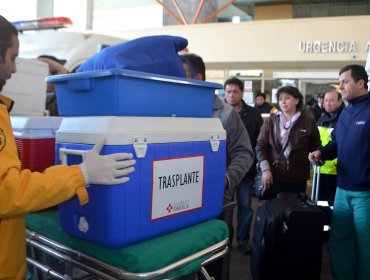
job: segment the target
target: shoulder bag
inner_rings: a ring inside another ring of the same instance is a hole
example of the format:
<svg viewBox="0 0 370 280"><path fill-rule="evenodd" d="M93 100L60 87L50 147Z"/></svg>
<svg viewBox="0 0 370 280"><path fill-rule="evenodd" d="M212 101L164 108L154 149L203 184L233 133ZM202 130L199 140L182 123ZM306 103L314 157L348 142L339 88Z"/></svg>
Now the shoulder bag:
<svg viewBox="0 0 370 280"><path fill-rule="evenodd" d="M253 188L253 196L261 200L267 200L272 198L271 189L265 189L262 185L262 171L258 162L256 165L257 173L255 177L255 182ZM280 152L277 158L272 164L271 168L276 168L278 165L283 154L289 143L289 139L288 137L288 141Z"/></svg>

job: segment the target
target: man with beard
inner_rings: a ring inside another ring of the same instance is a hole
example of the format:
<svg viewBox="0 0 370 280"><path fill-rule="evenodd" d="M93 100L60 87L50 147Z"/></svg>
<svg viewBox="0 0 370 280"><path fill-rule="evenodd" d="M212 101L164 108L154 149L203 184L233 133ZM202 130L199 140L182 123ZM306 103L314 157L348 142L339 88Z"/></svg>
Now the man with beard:
<svg viewBox="0 0 370 280"><path fill-rule="evenodd" d="M104 144L104 138L91 149L82 163L78 165L62 165L50 167L42 173L30 171L26 169L22 170L8 112L12 106L12 101L3 97L0 102L0 246L1 250L0 259L0 279L24 279L26 271L25 214L37 211L57 205L77 195L81 205L88 203L89 198L86 187L90 184L112 185L125 183L129 179L126 175L134 171L135 160L132 160L132 154L123 153L119 154L99 155L100 151ZM16 70L15 60L18 55L19 47L18 32L10 22L0 15L0 92L6 82Z"/></svg>

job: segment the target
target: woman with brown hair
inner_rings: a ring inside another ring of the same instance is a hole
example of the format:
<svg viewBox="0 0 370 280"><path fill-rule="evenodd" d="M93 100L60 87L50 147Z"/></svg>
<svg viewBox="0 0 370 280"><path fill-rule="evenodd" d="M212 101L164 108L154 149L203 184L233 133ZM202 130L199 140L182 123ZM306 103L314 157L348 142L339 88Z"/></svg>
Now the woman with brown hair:
<svg viewBox="0 0 370 280"><path fill-rule="evenodd" d="M313 119L303 110L303 96L296 87L289 86L285 86L278 89L277 94L278 103L280 111L266 119L261 129L257 142L256 149L256 153L259 164L262 171L262 186L268 193L267 197L271 199L276 197L279 192L291 192L295 193L306 192L307 182L309 178L310 164L307 158L309 153L317 149L321 144L319 132Z"/></svg>

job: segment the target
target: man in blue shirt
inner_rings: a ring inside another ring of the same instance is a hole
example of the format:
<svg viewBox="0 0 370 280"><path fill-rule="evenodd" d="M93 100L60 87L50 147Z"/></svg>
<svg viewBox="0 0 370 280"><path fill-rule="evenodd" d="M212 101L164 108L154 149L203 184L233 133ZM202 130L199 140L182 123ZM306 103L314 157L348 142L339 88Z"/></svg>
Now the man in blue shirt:
<svg viewBox="0 0 370 280"><path fill-rule="evenodd" d="M337 190L333 208L332 227L330 238L330 257L333 276L336 280L361 279L369 279L370 271L370 164L370 95L368 91L368 77L364 67L357 65L348 65L339 71L339 85L343 100L348 101L348 106L344 108L339 118L335 129L332 134L332 141L325 146L309 154L309 160L313 163L323 160L331 160L338 156L337 175Z"/></svg>

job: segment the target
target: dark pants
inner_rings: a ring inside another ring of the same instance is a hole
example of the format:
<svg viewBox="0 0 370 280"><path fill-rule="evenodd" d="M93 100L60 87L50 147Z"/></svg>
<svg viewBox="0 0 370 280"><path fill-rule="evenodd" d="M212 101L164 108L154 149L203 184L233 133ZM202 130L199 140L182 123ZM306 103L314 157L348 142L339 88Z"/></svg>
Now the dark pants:
<svg viewBox="0 0 370 280"><path fill-rule="evenodd" d="M237 212L237 223L236 238L239 245L249 245L251 223L252 223L253 218L252 199L254 179L253 177L245 177L236 187Z"/></svg>
<svg viewBox="0 0 370 280"><path fill-rule="evenodd" d="M233 209L235 206L235 202L229 204L229 207L226 206L218 219L225 221L229 229L229 251L224 257L213 262L205 266L205 268L211 277L214 277L215 280L227 280L229 279L230 257L230 251L232 246L233 232Z"/></svg>

